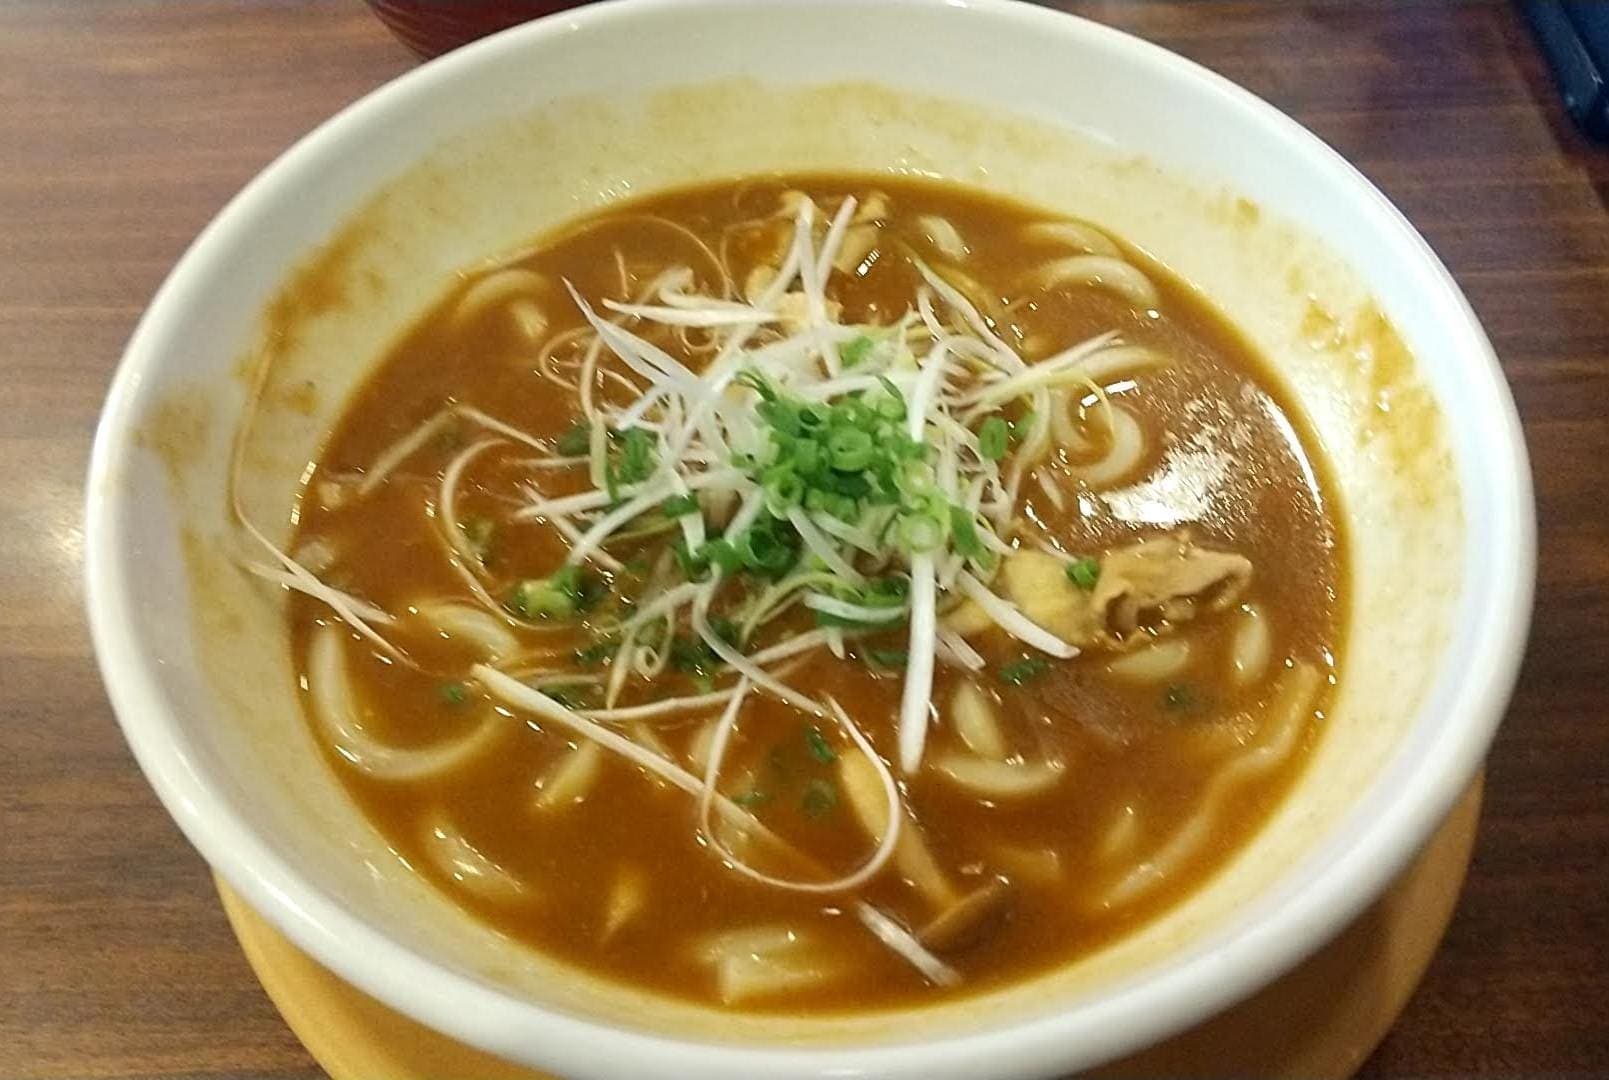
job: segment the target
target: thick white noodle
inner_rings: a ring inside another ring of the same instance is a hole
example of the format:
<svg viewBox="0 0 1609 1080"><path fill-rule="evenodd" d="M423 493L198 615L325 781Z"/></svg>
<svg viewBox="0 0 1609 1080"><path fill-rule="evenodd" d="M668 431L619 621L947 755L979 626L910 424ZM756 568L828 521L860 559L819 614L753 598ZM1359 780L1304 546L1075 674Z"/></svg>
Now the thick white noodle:
<svg viewBox="0 0 1609 1080"><path fill-rule="evenodd" d="M397 748L381 742L368 733L361 718L361 706L351 682L341 630L330 623L317 628L310 643L307 664L308 690L312 715L330 745L354 769L374 779L390 782L411 782L452 772L485 752L507 733L508 726L502 718L492 713L467 735L423 748Z"/></svg>
<svg viewBox="0 0 1609 1080"><path fill-rule="evenodd" d="M439 873L453 881L455 885L478 898L499 905L517 904L531 898L531 888L525 881L486 855L471 843L458 827L438 811L425 818L422 847L427 858Z"/></svg>
<svg viewBox="0 0 1609 1080"><path fill-rule="evenodd" d="M1149 278L1130 264L1112 256L1086 254L1064 257L1047 262L1026 276L1025 283L1034 288L1051 288L1071 286L1088 286L1107 289L1141 310L1152 310L1159 306L1160 297Z"/></svg>
<svg viewBox="0 0 1609 1080"><path fill-rule="evenodd" d="M1268 667L1272 651L1272 634L1267 614L1259 605L1247 603L1237 615L1237 625L1231 640L1230 660L1231 678L1238 686L1247 686L1261 679Z"/></svg>
<svg viewBox="0 0 1609 1080"><path fill-rule="evenodd" d="M1113 405L1108 413L1113 425L1107 450L1099 459L1088 464L1069 464L1069 470L1093 490L1105 489L1134 474L1142 464L1147 454L1147 446L1143 431L1134 416L1128 409Z"/></svg>
<svg viewBox="0 0 1609 1080"><path fill-rule="evenodd" d="M1305 722L1321 684L1320 672L1310 665L1299 663L1283 672L1268 705L1263 711L1263 723L1273 729L1257 746L1239 752L1211 778L1189 821L1155 851L1121 877L1099 900L1099 906L1108 909L1135 902L1175 875L1183 865L1198 853L1216 825L1223 801L1247 781L1271 771L1290 757L1306 730Z"/></svg>
<svg viewBox="0 0 1609 1080"><path fill-rule="evenodd" d="M1089 254L1120 258L1120 249L1111 239L1094 227L1075 221L1045 221L1031 224L1023 228L1020 234L1023 239L1033 242L1052 243L1080 249Z"/></svg>

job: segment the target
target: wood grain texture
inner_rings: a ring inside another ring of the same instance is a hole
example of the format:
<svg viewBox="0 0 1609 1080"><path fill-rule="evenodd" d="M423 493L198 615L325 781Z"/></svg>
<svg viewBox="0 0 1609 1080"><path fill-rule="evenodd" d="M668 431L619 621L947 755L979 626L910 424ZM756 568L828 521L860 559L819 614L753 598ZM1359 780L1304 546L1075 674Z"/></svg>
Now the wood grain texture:
<svg viewBox="0 0 1609 1080"><path fill-rule="evenodd" d="M94 418L117 356L141 309L190 238L248 178L315 123L413 61L356 2L11 0L0 5L0 464L0 1030L0 1078L318 1076L262 996L228 932L204 869L157 804L121 743L90 657L79 604L80 492ZM1525 29L1507 3L1134 2L1098 0L1062 5L1149 38L1222 72L1296 116L1373 177L1442 254L1483 318L1514 386L1534 457L1541 519L1539 614L1518 692L1489 764L1486 818L1462 906L1425 984L1363 1074L1367 1077L1603 1077L1609 1065L1609 730L1600 701L1609 675L1609 515L1597 468L1609 458L1609 152L1589 147L1567 126Z"/></svg>

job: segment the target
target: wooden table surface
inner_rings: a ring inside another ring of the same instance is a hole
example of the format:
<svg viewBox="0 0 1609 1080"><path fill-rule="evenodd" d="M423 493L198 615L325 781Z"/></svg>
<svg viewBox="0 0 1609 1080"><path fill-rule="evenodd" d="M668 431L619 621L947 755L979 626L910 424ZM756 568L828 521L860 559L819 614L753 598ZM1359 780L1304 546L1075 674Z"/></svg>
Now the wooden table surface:
<svg viewBox="0 0 1609 1080"><path fill-rule="evenodd" d="M319 1074L262 995L227 929L205 868L158 806L117 732L89 651L80 600L81 490L93 425L112 369L141 309L190 239L246 180L319 120L414 62L354 0L131 3L90 0L0 1L0 609L0 1077L314 1077ZM1596 468L1609 462L1609 150L1591 148L1567 125L1523 23L1508 3L1104 2L1065 5L1191 56L1268 98L1328 140L1383 188L1444 257L1484 320L1513 385L1535 460L1541 531L1538 616L1515 700L1490 760L1484 823L1462 906L1422 988L1363 1076L1609 1077L1609 726L1600 703L1609 677L1609 499Z"/></svg>

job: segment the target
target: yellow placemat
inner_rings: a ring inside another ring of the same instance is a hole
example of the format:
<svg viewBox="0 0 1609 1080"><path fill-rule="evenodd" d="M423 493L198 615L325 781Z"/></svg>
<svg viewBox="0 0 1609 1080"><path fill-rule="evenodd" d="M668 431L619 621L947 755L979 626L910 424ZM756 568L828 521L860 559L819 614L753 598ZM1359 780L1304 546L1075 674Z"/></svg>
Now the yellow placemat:
<svg viewBox="0 0 1609 1080"><path fill-rule="evenodd" d="M1343 1078L1352 1075L1382 1038L1416 987L1450 920L1473 847L1481 797L1481 781L1477 779L1414 863L1375 905L1309 961L1248 1001L1148 1051L1097 1071L1101 1077L1126 1077ZM350 987L290 943L219 881L222 904L250 964L288 1025L333 1080L544 1080L542 1074L512 1065L447 1039Z"/></svg>

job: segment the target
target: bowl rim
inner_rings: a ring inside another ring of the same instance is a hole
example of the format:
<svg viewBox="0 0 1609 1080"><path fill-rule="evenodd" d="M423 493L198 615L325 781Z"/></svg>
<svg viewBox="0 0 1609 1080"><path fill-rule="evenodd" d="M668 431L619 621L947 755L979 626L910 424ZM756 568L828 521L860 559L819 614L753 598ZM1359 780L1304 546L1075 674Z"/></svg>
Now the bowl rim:
<svg viewBox="0 0 1609 1080"><path fill-rule="evenodd" d="M315 173L351 136L406 110L409 102L497 57L539 47L562 36L674 8L740 8L747 0L611 0L529 22L442 56L384 83L318 126L253 178L198 235L160 287L125 347L97 427L85 489L85 602L97 662L126 739L166 809L207 862L295 944L351 984L399 1011L460 1041L513 1060L578 1076L699 1076L716 1079L871 1076L928 1080L971 1077L982 1062L998 1078L1050 1076L1100 1063L1171 1035L1241 999L1298 963L1371 903L1427 838L1480 765L1513 689L1529 624L1535 573L1535 516L1529 464L1518 416L1494 351L1463 294L1427 243L1376 187L1319 138L1264 100L1204 67L1125 32L1077 17L1008 0L770 0L797 9L853 8L871 2L926 9L945 7L987 21L1001 20L1171 70L1229 107L1280 130L1294 154L1306 155L1354 189L1397 247L1421 265L1491 424L1497 466L1485 476L1493 508L1486 552L1511 569L1480 590L1469 666L1409 783L1403 784L1342 854L1269 911L1263 923L1239 929L1218 948L1168 962L1071 1009L925 1041L816 1046L716 1043L658 1035L537 1005L441 966L374 929L287 865L217 790L168 731L173 722L164 693L137 646L139 622L119 556L127 498L114 479L133 441L142 386L162 359L161 341L196 282L215 272L288 178Z"/></svg>

